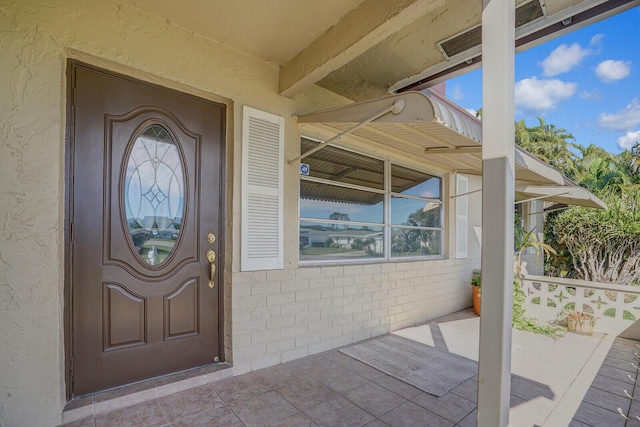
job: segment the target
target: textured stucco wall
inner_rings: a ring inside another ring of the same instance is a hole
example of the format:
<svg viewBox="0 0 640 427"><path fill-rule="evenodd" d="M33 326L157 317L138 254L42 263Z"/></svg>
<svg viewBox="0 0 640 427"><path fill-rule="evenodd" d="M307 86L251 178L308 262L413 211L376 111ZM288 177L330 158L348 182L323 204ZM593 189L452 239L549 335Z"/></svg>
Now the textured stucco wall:
<svg viewBox="0 0 640 427"><path fill-rule="evenodd" d="M220 97L232 100L231 138L228 148L232 161L228 183L239 190L241 109L244 104L284 116L286 120L287 145L297 151L298 131L292 115L297 107L295 101L276 95L278 68L197 36L162 19L148 15L127 5L126 1L46 0L0 0L0 100L0 272L0 426L50 426L60 423L64 397L63 300L64 143L66 58L74 58L149 81L216 100ZM228 207L234 227L227 241L239 241L239 201ZM295 180L286 179L288 195L297 190ZM285 173L295 176L296 168L292 167ZM291 222L294 212L284 219ZM228 253L238 254L239 247Z"/></svg>

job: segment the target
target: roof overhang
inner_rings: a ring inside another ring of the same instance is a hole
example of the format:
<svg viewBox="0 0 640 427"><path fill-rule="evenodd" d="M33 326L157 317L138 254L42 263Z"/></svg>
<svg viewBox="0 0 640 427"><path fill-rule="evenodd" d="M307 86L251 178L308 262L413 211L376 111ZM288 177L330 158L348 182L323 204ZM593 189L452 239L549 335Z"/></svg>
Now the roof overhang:
<svg viewBox="0 0 640 427"><path fill-rule="evenodd" d="M479 176L482 172L481 142L482 134L481 122L469 113L432 91L409 92L305 115L299 117L302 133L309 136L319 137L325 140L339 136L330 142L355 140L375 146L380 146L400 154L423 160L427 164L434 164L443 169ZM521 148L516 147L515 162L516 181L523 184L551 185L565 185L564 177L560 173ZM385 113L378 117L381 112Z"/></svg>

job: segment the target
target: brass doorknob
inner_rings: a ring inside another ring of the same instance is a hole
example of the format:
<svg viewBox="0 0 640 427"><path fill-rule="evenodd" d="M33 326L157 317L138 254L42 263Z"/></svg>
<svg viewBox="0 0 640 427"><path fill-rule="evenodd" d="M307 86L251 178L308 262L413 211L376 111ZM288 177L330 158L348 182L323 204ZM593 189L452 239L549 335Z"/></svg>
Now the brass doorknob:
<svg viewBox="0 0 640 427"><path fill-rule="evenodd" d="M210 288L214 288L215 284L215 274L216 270L215 263L216 255L215 251L211 250L211 249L207 251L206 257L210 264L210 277L209 286Z"/></svg>

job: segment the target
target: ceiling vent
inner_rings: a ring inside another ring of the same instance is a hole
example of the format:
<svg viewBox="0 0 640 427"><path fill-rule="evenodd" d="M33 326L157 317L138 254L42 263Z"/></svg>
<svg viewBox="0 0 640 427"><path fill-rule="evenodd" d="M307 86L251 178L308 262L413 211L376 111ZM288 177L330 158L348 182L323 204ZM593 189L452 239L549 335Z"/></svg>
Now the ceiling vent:
<svg viewBox="0 0 640 427"><path fill-rule="evenodd" d="M479 24L466 31L455 35L440 42L436 43L437 46L442 53L444 57L448 60L455 56L468 51L475 47L479 47L481 43L481 25ZM517 28L530 23L546 15L546 10L539 0L531 0L516 7L515 14L515 27Z"/></svg>

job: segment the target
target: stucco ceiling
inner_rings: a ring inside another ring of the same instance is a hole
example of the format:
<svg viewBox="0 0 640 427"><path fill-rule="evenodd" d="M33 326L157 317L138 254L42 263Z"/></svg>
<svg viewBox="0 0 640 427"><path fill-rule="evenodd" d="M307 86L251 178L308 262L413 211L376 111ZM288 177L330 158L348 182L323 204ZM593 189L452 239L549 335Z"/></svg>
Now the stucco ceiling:
<svg viewBox="0 0 640 427"><path fill-rule="evenodd" d="M131 4L150 13L159 15L177 25L234 49L279 66L293 57L340 20L348 12L361 4L365 0L179 0L130 0Z"/></svg>
<svg viewBox="0 0 640 427"><path fill-rule="evenodd" d="M239 0L127 0L131 5L209 39L279 67L279 91L290 97L308 85L316 84L354 100L372 99L411 85L413 89L430 86L479 65L479 45L447 59L439 49L437 43L478 26L481 21L483 0ZM640 0L531 0L541 4L545 15L517 28L516 34L520 50L640 4ZM529 0L517 0L516 5L521 6Z"/></svg>

